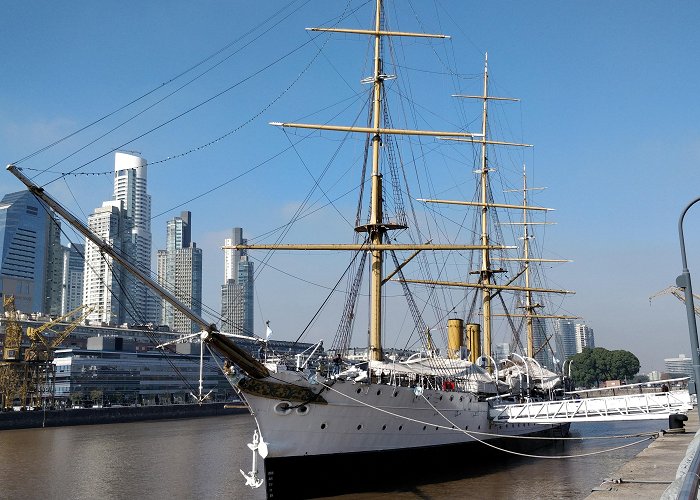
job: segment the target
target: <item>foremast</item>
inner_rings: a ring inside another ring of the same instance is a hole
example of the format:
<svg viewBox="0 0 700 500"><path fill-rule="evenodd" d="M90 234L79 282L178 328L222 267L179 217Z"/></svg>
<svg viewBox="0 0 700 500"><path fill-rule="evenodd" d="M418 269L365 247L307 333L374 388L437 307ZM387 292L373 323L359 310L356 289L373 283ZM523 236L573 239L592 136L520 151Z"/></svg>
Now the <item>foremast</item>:
<svg viewBox="0 0 700 500"><path fill-rule="evenodd" d="M382 175L380 167L380 147L382 143L382 135L387 134L463 138L472 138L478 134L463 132L448 132L382 128L383 104L382 100L384 81L391 76L383 73L381 53L383 37L399 36L408 37L449 38L445 35L390 31L382 30L382 0L376 0L376 9L373 30L367 30L336 28L308 28L313 31L368 35L374 38L374 64L373 75L364 81L373 84L372 109L372 121L369 127L365 127L288 123L273 122L272 125L287 127L372 134L372 154L371 205L369 223L356 227L355 231L368 233L368 244L359 245L237 245L236 249L263 249L316 250L332 248L336 250L371 251L370 316L368 354L368 360L379 361L383 359L382 338L382 285L384 281L384 251L400 249L400 245L390 245L385 242L385 235L392 230L406 228L402 225L392 224L384 221L382 207ZM413 245L406 247L415 250L483 250L487 242L480 245Z"/></svg>

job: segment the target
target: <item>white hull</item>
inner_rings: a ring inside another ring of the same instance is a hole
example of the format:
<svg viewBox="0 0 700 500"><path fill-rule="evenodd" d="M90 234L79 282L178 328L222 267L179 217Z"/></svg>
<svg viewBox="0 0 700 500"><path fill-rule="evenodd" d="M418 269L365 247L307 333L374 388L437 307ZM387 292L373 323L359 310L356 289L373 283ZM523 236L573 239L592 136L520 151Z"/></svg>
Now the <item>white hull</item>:
<svg viewBox="0 0 700 500"><path fill-rule="evenodd" d="M554 424L512 423L491 423L488 418L489 403L478 400L474 394L455 391L425 390L422 395L416 395L413 388L378 384L368 384L337 381L320 393L326 403L307 403L279 399L243 392L256 420L262 440L267 444L268 458L277 458L375 452L439 446L493 440L505 437L536 433L558 427ZM298 372L280 372L270 379L274 383L286 382L318 392L325 384L312 385Z"/></svg>

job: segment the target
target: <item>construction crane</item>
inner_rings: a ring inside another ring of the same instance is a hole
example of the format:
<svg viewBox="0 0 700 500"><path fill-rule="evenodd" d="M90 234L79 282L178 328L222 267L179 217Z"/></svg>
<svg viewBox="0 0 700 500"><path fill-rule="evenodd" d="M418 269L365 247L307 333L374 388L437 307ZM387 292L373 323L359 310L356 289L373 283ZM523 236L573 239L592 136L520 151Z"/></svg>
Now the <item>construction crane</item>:
<svg viewBox="0 0 700 500"><path fill-rule="evenodd" d="M674 286L670 286L666 288L649 297L649 301L659 296L664 295L672 295L685 304L685 293L682 288ZM693 293L693 296L696 301L694 307L695 315L700 317L700 295Z"/></svg>
<svg viewBox="0 0 700 500"><path fill-rule="evenodd" d="M49 362L53 360L53 351L59 346L95 308L82 305L58 318L55 319L36 328L31 327L27 327L26 334L31 343L31 348L25 351L25 360L30 361L36 360ZM62 331L57 331L52 328L81 312L83 311L79 317L69 322ZM44 334L47 330L53 332L55 336L49 337Z"/></svg>
<svg viewBox="0 0 700 500"><path fill-rule="evenodd" d="M4 311L6 320L5 335L3 346L3 361L18 361L21 359L20 352L22 336L22 329L18 319L18 314L15 307L15 297L12 295L3 295L3 301Z"/></svg>
<svg viewBox="0 0 700 500"><path fill-rule="evenodd" d="M34 328L27 326L26 333L30 345L22 349L23 332L14 303L14 296L5 296L3 299L5 315L5 339L3 347L3 358L0 362L0 408L11 411L15 397L19 400L19 405L23 408L29 406L38 407L43 401L53 405L55 389L55 367L52 362L54 351L92 311L91 307L81 306L60 317ZM60 331L53 329L59 324L76 315L81 314L78 318L71 321ZM54 336L46 335L50 331Z"/></svg>
<svg viewBox="0 0 700 500"><path fill-rule="evenodd" d="M95 308L82 305L60 317L36 327L27 327L26 334L30 342L30 346L24 350L25 373L24 384L30 393L30 397L34 406L43 401L53 407L55 392L55 367L53 363L54 351ZM60 331L53 328L79 313L80 316L72 320ZM48 331L53 332L53 336L47 336Z"/></svg>
<svg viewBox="0 0 700 500"><path fill-rule="evenodd" d="M24 378L24 367L21 362L21 346L23 333L15 305L15 297L12 295L3 295L3 305L5 320L5 337L3 343L3 354L0 363L0 405L4 411L12 408L13 401L15 396L27 392L21 390Z"/></svg>

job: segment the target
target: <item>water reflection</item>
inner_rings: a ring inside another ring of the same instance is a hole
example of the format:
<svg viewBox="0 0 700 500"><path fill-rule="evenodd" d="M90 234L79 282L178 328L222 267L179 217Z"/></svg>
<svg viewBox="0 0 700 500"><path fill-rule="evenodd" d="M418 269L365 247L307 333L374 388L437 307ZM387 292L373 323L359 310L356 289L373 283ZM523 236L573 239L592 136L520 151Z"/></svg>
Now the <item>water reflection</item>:
<svg viewBox="0 0 700 500"><path fill-rule="evenodd" d="M244 485L239 469L250 469L251 453L245 445L251 439L254 423L248 415L183 420L6 431L0 431L0 475L4 498L57 498L92 499L151 498L155 499L194 498L213 499L264 498L264 488L252 490ZM410 480L417 474L411 473L394 482L387 481L385 490L335 497L339 499L373 499L379 497L405 499L477 498L486 495L497 498L584 498L618 467L650 443L645 443L600 455L567 459L534 459L515 456L484 456L465 455L457 468L446 474L428 477L428 482ZM615 435L657 430L666 427L665 421L598 424L579 424L572 428L572 436ZM631 440L571 441L535 450L535 454L580 455L621 445ZM323 471L337 476L331 480L361 480L363 471L359 468L355 471ZM322 471L310 471L311 476Z"/></svg>

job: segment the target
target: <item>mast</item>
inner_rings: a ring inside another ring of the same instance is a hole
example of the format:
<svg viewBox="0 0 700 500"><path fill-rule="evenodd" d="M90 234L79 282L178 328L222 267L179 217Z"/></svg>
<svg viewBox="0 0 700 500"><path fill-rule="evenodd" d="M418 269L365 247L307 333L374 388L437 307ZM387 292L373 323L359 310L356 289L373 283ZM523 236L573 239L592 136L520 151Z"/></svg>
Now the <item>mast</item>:
<svg viewBox="0 0 700 500"><path fill-rule="evenodd" d="M376 246L382 243L385 230L382 225L381 175L379 169L379 151L381 140L379 131L381 115L381 99L383 87L383 76L381 70L381 38L379 34L381 27L381 14L382 4L381 0L376 0L374 47L373 104L373 126L376 130L372 139L372 167L370 224L368 228L371 242ZM383 276L383 251L378 249L371 252L370 316L370 325L368 355L368 360L382 360L382 311L381 288Z"/></svg>
<svg viewBox="0 0 700 500"><path fill-rule="evenodd" d="M533 322L533 314L536 307L542 307L538 304L533 304L532 296L533 292L530 288L530 267L529 242L530 236L528 220L528 211L523 209L523 255L524 267L525 297L526 330L527 336L527 356L532 358L535 352L534 345ZM523 206L527 206L527 179L525 167L523 164Z"/></svg>
<svg viewBox="0 0 700 500"><path fill-rule="evenodd" d="M382 106L384 80L393 77L383 73L381 54L383 36L446 38L448 36L422 33L399 32L382 30L382 0L376 0L376 7L373 30L364 30L340 28L307 28L312 31L330 32L367 35L374 38L374 62L373 75L362 81L373 85L371 125L367 127L274 122L275 126L372 134L372 142L371 206L368 224L356 227L355 231L368 233L368 242L359 251L367 251L371 253L370 302L370 317L368 351L368 359L377 361L383 359L382 340L382 295L384 251L398 249L398 246L385 243L385 235L389 230L404 229L403 225L383 221L382 198L382 175L380 167L380 148L382 144L382 134L410 135L472 139L478 134L463 132L446 132L383 128L381 120L383 115ZM328 247L324 245L286 245L285 249L308 250L317 250ZM236 245L237 249L281 248L281 245ZM413 245L410 249L447 249L446 246L424 245ZM357 245L334 245L335 250L357 250ZM471 246L459 245L464 249L475 249L482 250L483 242L481 246Z"/></svg>
<svg viewBox="0 0 700 500"><path fill-rule="evenodd" d="M491 352L491 292L488 286L491 284L490 251L482 249L480 280L483 285L482 292L483 322L483 342L482 351L485 355L487 365L490 366ZM481 201L482 205L481 212L481 245L488 245L489 241L488 226L488 165L486 144L484 141L481 145ZM488 53L485 58L483 85L482 136L486 141L488 111Z"/></svg>

